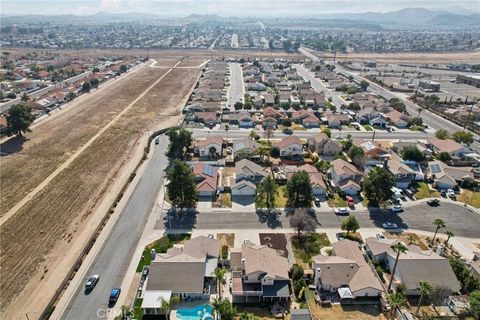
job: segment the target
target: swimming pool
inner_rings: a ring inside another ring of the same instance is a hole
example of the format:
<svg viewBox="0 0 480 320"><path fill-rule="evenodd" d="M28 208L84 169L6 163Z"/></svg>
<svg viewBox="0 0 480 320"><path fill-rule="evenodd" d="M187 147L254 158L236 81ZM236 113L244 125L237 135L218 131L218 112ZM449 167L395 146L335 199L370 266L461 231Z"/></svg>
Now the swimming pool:
<svg viewBox="0 0 480 320"><path fill-rule="evenodd" d="M177 310L176 314L178 319L183 320L211 320L214 318L212 317L213 307L207 304L203 304L193 308L182 308Z"/></svg>

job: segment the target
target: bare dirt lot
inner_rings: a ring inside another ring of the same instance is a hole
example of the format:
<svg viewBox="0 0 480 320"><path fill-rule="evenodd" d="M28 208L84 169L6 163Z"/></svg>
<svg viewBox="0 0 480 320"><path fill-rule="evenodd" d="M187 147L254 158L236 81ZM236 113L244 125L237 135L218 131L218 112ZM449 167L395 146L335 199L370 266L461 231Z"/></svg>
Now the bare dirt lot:
<svg viewBox="0 0 480 320"><path fill-rule="evenodd" d="M143 149L140 143L148 131L177 124L181 118L181 107L193 88L199 73L199 69L173 69L126 113L120 117L116 123L108 129L86 149L64 170L57 176L40 192L1 227L1 245L0 262L2 273L0 284L2 312L14 300L14 304L4 315L18 315L20 306L26 303L31 303L32 297L27 295L19 295L27 285L28 292L34 295L52 295L67 270L56 270L57 263L79 252L83 245L76 242L77 236L88 227L93 231L96 226L90 224L92 214L101 201L105 199L110 187L116 180L124 167L133 158L133 151ZM129 92L120 100L116 100L117 108L123 109L149 86L137 87L131 80L123 84L123 91ZM107 99L89 103L92 109L102 108L106 101L118 99L108 90L104 93ZM147 75L154 74L151 78L150 85L169 69L153 68L148 67ZM51 136L59 135L57 139L62 140L63 131L51 126ZM53 139L45 132L44 140ZM123 93L121 87L117 94ZM96 112L89 117L96 117ZM36 154L41 158L44 154ZM69 129L62 126L61 130ZM34 134L41 129L35 129Z"/></svg>
<svg viewBox="0 0 480 320"><path fill-rule="evenodd" d="M440 63L444 64L453 63L476 63L480 62L480 50L475 51L442 53L363 53L350 53L346 54L342 53L337 53L337 61L350 60L360 62L364 60L374 60L378 62L391 63L407 63L430 64L435 64ZM316 52L316 55L327 60L333 60L333 54L329 52Z"/></svg>
<svg viewBox="0 0 480 320"><path fill-rule="evenodd" d="M26 135L26 142L19 139L12 139L0 146L3 152L13 152L12 154L1 158L0 180L3 186L9 186L2 189L0 196L0 216L2 216L30 191L48 176L78 148L85 143L122 110L129 104L144 90L169 69L143 67L116 80L105 83L105 88L101 88L95 92L80 96L69 105L67 110L59 112L47 120L41 122L33 128L33 132Z"/></svg>

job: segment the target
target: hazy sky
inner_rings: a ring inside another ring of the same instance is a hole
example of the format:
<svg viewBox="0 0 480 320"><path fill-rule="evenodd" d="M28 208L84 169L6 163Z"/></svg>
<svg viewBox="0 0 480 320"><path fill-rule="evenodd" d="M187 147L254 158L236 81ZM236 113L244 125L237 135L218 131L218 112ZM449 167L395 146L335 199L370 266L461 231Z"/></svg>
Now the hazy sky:
<svg viewBox="0 0 480 320"><path fill-rule="evenodd" d="M305 14L312 15L322 13L356 12L379 11L383 12L396 10L408 7L421 7L435 9L446 7L461 7L476 11L480 11L480 0L453 1L447 0L424 1L420 0L331 0L302 0L298 1L276 0L82 0L78 1L70 0L0 0L1 14L69 14L86 15L93 14L99 11L118 12L139 12L152 13L160 15L183 16L194 13L201 14L213 14L242 16L253 15L260 16L277 15L298 15Z"/></svg>

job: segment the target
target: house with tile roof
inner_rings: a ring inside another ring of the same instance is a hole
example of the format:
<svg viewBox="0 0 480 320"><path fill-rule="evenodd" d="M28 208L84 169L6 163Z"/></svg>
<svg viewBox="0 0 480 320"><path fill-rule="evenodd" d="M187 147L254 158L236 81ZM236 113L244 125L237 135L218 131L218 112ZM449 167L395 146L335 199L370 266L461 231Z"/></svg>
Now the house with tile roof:
<svg viewBox="0 0 480 320"><path fill-rule="evenodd" d="M194 174L196 186L199 196L212 196L216 193L218 184L218 168L212 166L206 163L201 162L197 162L192 166L192 170Z"/></svg>
<svg viewBox="0 0 480 320"><path fill-rule="evenodd" d="M280 151L280 156L282 157L303 156L303 144L302 140L295 136L288 136L284 138L281 141L274 143L274 146L278 147Z"/></svg>
<svg viewBox="0 0 480 320"><path fill-rule="evenodd" d="M427 147L436 153L446 152L452 157L456 157L460 158L465 154L472 152L470 150L462 145L451 139L447 139L443 140L436 138L430 138L427 142Z"/></svg>
<svg viewBox="0 0 480 320"><path fill-rule="evenodd" d="M313 257L314 281L317 290L325 290L337 293L343 301L343 299L352 300L363 297L380 297L384 291L381 281L365 259L361 250L357 242L346 239L332 244L332 255L327 256L322 254Z"/></svg>
<svg viewBox="0 0 480 320"><path fill-rule="evenodd" d="M330 178L331 183L347 194L352 195L356 195L361 189L360 183L365 175L352 164L344 160L339 158L331 162L331 166L328 171Z"/></svg>
<svg viewBox="0 0 480 320"><path fill-rule="evenodd" d="M223 141L223 136L211 136L206 139L198 141L194 144L194 150L195 154L197 154L201 157L218 158L222 155Z"/></svg>
<svg viewBox="0 0 480 320"><path fill-rule="evenodd" d="M394 177L395 181L395 185L397 188L404 189L408 188L415 180L416 176L416 172L411 169L410 167L396 159L391 159L386 162L386 169L390 171Z"/></svg>
<svg viewBox="0 0 480 320"><path fill-rule="evenodd" d="M291 293L290 290L289 268L288 259L277 254L277 251L265 245L256 245L252 243L244 243L241 248L234 248L230 250L230 262L232 277L232 302L276 301L288 301Z"/></svg>

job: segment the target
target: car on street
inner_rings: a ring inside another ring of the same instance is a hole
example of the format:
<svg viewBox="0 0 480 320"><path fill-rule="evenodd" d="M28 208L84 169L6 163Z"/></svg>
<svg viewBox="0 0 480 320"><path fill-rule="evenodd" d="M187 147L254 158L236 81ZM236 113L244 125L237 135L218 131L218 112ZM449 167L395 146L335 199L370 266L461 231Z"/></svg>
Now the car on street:
<svg viewBox="0 0 480 320"><path fill-rule="evenodd" d="M119 297L121 292L121 288L113 288L110 295L109 300L109 305L114 305L117 301Z"/></svg>
<svg viewBox="0 0 480 320"><path fill-rule="evenodd" d="M377 235L376 233L376 238L379 239L385 239L385 235L384 237L383 233L378 233Z"/></svg>
<svg viewBox="0 0 480 320"><path fill-rule="evenodd" d="M148 275L149 271L149 267L147 266L145 266L142 271L142 277L145 279Z"/></svg>
<svg viewBox="0 0 480 320"><path fill-rule="evenodd" d="M336 208L335 210L335 214L342 215L348 215L349 213L349 209L345 207L340 207L342 208Z"/></svg>
<svg viewBox="0 0 480 320"><path fill-rule="evenodd" d="M352 196L348 196L346 197L347 205L350 207L355 207L355 205L354 200Z"/></svg>
<svg viewBox="0 0 480 320"><path fill-rule="evenodd" d="M94 286L95 287L99 280L99 275L97 274L93 274L95 275L90 276L85 284L85 289L88 290L93 290Z"/></svg>
<svg viewBox="0 0 480 320"><path fill-rule="evenodd" d="M455 193L453 189L448 189L447 192L447 196L452 199L456 199L456 197Z"/></svg>
<svg viewBox="0 0 480 320"><path fill-rule="evenodd" d="M437 199L431 199L427 201L427 204L430 206L438 206L440 203L441 202Z"/></svg>
<svg viewBox="0 0 480 320"><path fill-rule="evenodd" d="M336 236L339 241L346 239L345 238L343 234L344 233L336 233Z"/></svg>
<svg viewBox="0 0 480 320"><path fill-rule="evenodd" d="M155 140L155 144L158 145L160 143L160 139L157 137Z"/></svg>
<svg viewBox="0 0 480 320"><path fill-rule="evenodd" d="M442 190L441 189L440 194L442 197L446 197L447 195L447 194L446 190Z"/></svg>
<svg viewBox="0 0 480 320"><path fill-rule="evenodd" d="M382 224L382 227L385 229L396 229L398 228L397 224L389 222L386 222Z"/></svg>
<svg viewBox="0 0 480 320"><path fill-rule="evenodd" d="M403 212L404 210L403 206L398 204L391 206L389 210L394 213Z"/></svg>
<svg viewBox="0 0 480 320"><path fill-rule="evenodd" d="M320 206L320 199L317 197L315 197L314 200L315 205Z"/></svg>

